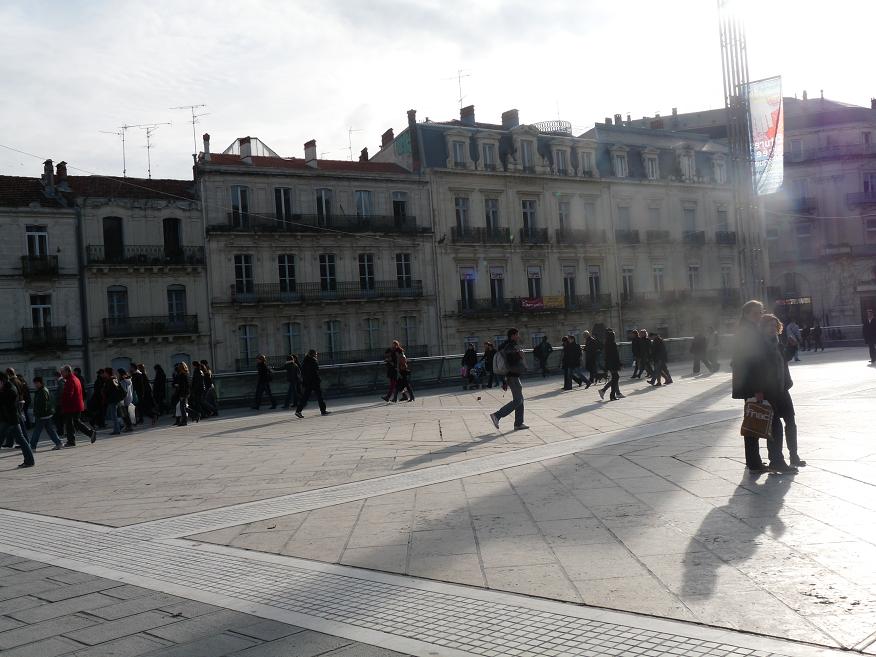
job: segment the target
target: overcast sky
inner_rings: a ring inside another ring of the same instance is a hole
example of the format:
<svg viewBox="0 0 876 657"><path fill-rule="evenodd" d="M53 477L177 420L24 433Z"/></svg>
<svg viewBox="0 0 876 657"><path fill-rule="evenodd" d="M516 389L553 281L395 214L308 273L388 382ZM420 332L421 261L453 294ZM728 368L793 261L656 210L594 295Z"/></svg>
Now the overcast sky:
<svg viewBox="0 0 876 657"><path fill-rule="evenodd" d="M315 137L321 157L348 159L348 129L352 127L353 157L365 146L375 153L383 130L405 126L407 109L417 108L419 119L445 120L459 116L457 69L463 69L464 104L474 104L479 121L498 121L502 111L518 107L522 123L562 118L573 123L576 135L614 113L642 116L720 107L723 103L716 0L539 0L287 0L282 2L153 0L148 3L118 1L0 1L0 85L0 143L39 156L35 158L0 149L0 174L40 175L42 158L68 161L71 167L102 174L121 174L121 147L117 136L100 133L124 124L173 123L156 130L152 155L152 177L190 177L193 147L190 116L172 106L207 104L196 134L211 133L213 150L221 151L238 136L255 135L283 156L302 156L304 142ZM871 63L876 2L871 0L764 0L746 3L751 79L783 74L785 95L808 93L867 106L876 89ZM145 132L137 128L128 130L128 176L146 176Z"/></svg>

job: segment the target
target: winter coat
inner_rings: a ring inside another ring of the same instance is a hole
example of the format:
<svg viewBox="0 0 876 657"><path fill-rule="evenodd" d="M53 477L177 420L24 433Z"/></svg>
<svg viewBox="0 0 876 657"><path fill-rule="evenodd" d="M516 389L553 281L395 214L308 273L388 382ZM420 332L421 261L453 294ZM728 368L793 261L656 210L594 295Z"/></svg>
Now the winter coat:
<svg viewBox="0 0 876 657"><path fill-rule="evenodd" d="M587 369L595 369L599 353L601 349L600 341L591 335L586 339L585 346L585 361L587 365Z"/></svg>
<svg viewBox="0 0 876 657"><path fill-rule="evenodd" d="M607 371L616 371L620 370L622 366L618 349L617 344L613 342L606 342L604 347L605 355L605 366Z"/></svg>
<svg viewBox="0 0 876 657"><path fill-rule="evenodd" d="M133 405L133 384L130 378L122 378L118 381L125 393L125 396L122 402L125 406Z"/></svg>
<svg viewBox="0 0 876 657"><path fill-rule="evenodd" d="M770 357L769 351L770 347L756 325L745 319L741 319L734 340L734 346L732 360L732 397L736 399L746 399L754 396L758 393L765 393L769 383L766 378L765 365Z"/></svg>
<svg viewBox="0 0 876 657"><path fill-rule="evenodd" d="M631 338L631 349L633 357L637 359L642 356L641 351L641 347L642 339L637 336Z"/></svg>
<svg viewBox="0 0 876 657"><path fill-rule="evenodd" d="M863 339L867 345L876 343L876 316L874 319L869 321L865 318L862 328Z"/></svg>
<svg viewBox="0 0 876 657"><path fill-rule="evenodd" d="M319 374L319 364L317 358L307 355L304 359L301 366L301 372L303 384L306 387L314 388L319 386L321 382Z"/></svg>
<svg viewBox="0 0 876 657"><path fill-rule="evenodd" d="M272 375L270 369L265 362L257 362L258 379L259 383L268 383L272 380Z"/></svg>
<svg viewBox="0 0 876 657"><path fill-rule="evenodd" d="M301 371L299 365L290 359L284 366L284 370L286 375L287 384L299 384L301 377Z"/></svg>
<svg viewBox="0 0 876 657"><path fill-rule="evenodd" d="M175 392L178 398L187 398L190 396L191 388L188 376L189 375L179 372L173 375L173 384L176 388Z"/></svg>
<svg viewBox="0 0 876 657"><path fill-rule="evenodd" d="M518 377L524 373L526 369L526 364L524 358L523 351L519 344L511 340L507 340L500 348L505 359L506 367L506 376L516 376Z"/></svg>
<svg viewBox="0 0 876 657"><path fill-rule="evenodd" d="M71 375L65 379L64 385L61 398L61 412L66 414L81 413L86 409L83 401L81 385L77 377Z"/></svg>
<svg viewBox="0 0 876 657"><path fill-rule="evenodd" d="M167 384L167 377L163 372L157 371L154 378L152 391L154 400L161 402L166 398Z"/></svg>
<svg viewBox="0 0 876 657"><path fill-rule="evenodd" d="M54 413L54 404L48 390L44 387L35 390L33 395L34 405L34 418L42 418L51 417Z"/></svg>
<svg viewBox="0 0 876 657"><path fill-rule="evenodd" d="M0 389L0 422L15 425L19 425L18 404L18 388L8 381Z"/></svg>
<svg viewBox="0 0 876 657"><path fill-rule="evenodd" d="M470 369L474 367L477 363L477 352L472 348L468 348L463 356L462 363L463 365Z"/></svg>
<svg viewBox="0 0 876 657"><path fill-rule="evenodd" d="M484 364L484 368L487 373L493 373L494 369L494 365L493 365L496 352L495 349L490 349L485 351L482 357L482 361Z"/></svg>
<svg viewBox="0 0 876 657"><path fill-rule="evenodd" d="M656 338L650 341L650 352L653 362L659 364L665 364L669 360L665 343L662 338Z"/></svg>
<svg viewBox="0 0 876 657"><path fill-rule="evenodd" d="M704 357L707 351L707 340L705 336L701 334L695 335L691 344L690 351L695 357L700 358Z"/></svg>
<svg viewBox="0 0 876 657"><path fill-rule="evenodd" d="M195 368L192 373L191 384L191 392L193 396L198 397L203 396L206 390L203 374L200 369Z"/></svg>

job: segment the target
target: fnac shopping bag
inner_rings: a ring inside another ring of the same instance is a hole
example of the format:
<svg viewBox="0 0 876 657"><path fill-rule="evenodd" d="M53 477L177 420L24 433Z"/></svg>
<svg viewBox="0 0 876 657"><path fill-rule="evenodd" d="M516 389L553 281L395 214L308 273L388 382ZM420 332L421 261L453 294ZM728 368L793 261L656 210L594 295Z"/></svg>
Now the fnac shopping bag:
<svg viewBox="0 0 876 657"><path fill-rule="evenodd" d="M758 402L754 400L749 400L745 403L743 420L740 432L741 436L754 436L758 438L767 439L772 438L772 428L773 410L771 406L768 402Z"/></svg>

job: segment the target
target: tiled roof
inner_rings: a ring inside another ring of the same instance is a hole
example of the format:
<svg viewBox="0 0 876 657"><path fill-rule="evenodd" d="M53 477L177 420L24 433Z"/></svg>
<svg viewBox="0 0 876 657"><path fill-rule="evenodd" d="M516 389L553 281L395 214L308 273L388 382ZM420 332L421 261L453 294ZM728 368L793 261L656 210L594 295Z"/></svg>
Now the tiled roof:
<svg viewBox="0 0 876 657"><path fill-rule="evenodd" d="M195 185L192 180L127 178L106 176L68 176L68 183L75 197L121 198L150 199L172 198L195 199Z"/></svg>
<svg viewBox="0 0 876 657"><path fill-rule="evenodd" d="M44 207L60 207L57 202L46 198L42 193L42 187L40 178L15 176L0 176L0 207L27 207L34 203Z"/></svg>
<svg viewBox="0 0 876 657"><path fill-rule="evenodd" d="M317 159L317 168L310 167L303 158L277 158L257 156L250 157L252 164L245 163L238 155L228 154L210 154L210 162L205 162L201 154L200 165L258 167L317 172L383 173L398 174L409 174L410 172L398 165L391 163L369 161L365 162L342 160Z"/></svg>

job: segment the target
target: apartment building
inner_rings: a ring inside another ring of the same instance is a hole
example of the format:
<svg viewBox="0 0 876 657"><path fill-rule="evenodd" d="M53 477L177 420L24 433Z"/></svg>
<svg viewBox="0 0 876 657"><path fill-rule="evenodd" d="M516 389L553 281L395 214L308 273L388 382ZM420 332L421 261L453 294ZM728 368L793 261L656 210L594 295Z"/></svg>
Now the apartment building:
<svg viewBox="0 0 876 657"><path fill-rule="evenodd" d="M396 164L371 162L364 151L358 161L318 159L315 140L305 144L304 157L282 157L256 138L238 138L222 153L211 153L209 135L204 135L204 151L198 157L196 172L205 220L210 299L216 364L222 370L252 370L257 354L265 353L272 364L281 365L288 353L301 354L312 348L320 351L322 363L380 359L391 340L400 339L410 355L427 355L439 344L435 297L435 271L427 182Z"/></svg>
<svg viewBox="0 0 876 657"><path fill-rule="evenodd" d="M568 123L521 124L517 110L505 111L499 123L477 122L471 105L454 120L417 122L413 109L408 114L408 125L397 137L388 130L374 162L392 162L425 176L431 186L439 278L438 309L446 353L461 349L466 344L501 338L507 326L518 326L528 344L536 344L544 334L555 342L561 334L579 334L586 329L646 327L670 336L688 333L699 326L721 326L735 316L738 293L735 220L724 147L700 135L680 135L615 125L612 119L581 136L574 136Z"/></svg>

